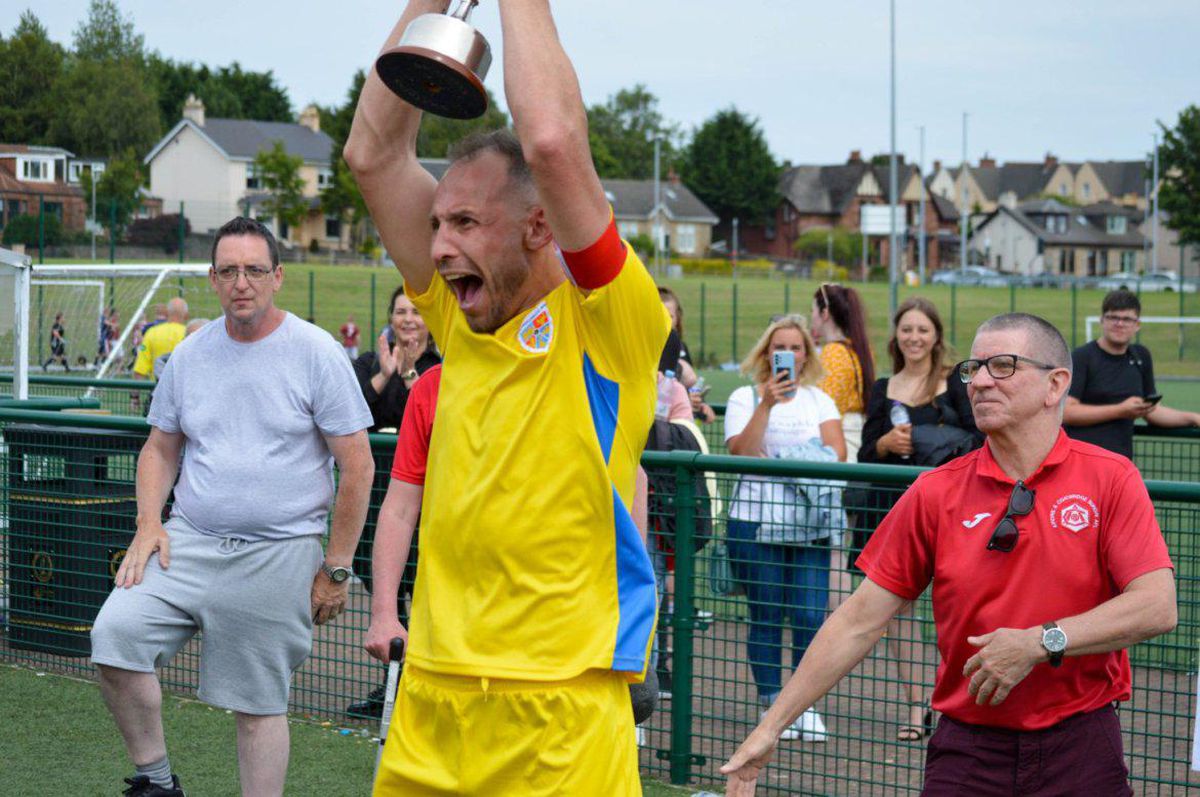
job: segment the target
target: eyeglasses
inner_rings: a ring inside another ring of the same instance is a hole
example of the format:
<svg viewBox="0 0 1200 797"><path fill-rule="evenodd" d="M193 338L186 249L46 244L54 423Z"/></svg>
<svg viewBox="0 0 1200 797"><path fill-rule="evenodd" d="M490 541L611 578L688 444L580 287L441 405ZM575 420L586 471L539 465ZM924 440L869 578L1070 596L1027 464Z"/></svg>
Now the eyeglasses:
<svg viewBox="0 0 1200 797"><path fill-rule="evenodd" d="M244 274L249 282L258 282L264 280L276 270L275 266L268 268L253 265L242 268L234 266L225 266L213 269L218 281L227 283L236 281L240 273Z"/></svg>
<svg viewBox="0 0 1200 797"><path fill-rule="evenodd" d="M1022 481L1018 480L1015 485L1010 496L1006 513L994 530L987 544L987 549L1007 553L1013 550L1018 540L1019 530L1014 518L1026 516L1031 513L1035 501L1036 491L1026 487Z"/></svg>
<svg viewBox="0 0 1200 797"><path fill-rule="evenodd" d="M1043 370L1055 370L1058 366L1050 365L1016 354L1001 354L983 359L969 359L961 362L954 368L963 383L970 383L981 367L985 367L990 376L995 379L1005 379L1013 376L1017 369L1017 362L1025 362Z"/></svg>
<svg viewBox="0 0 1200 797"><path fill-rule="evenodd" d="M1103 320L1114 325L1133 325L1138 323L1140 319L1136 316L1122 316L1110 314L1104 314L1102 317Z"/></svg>

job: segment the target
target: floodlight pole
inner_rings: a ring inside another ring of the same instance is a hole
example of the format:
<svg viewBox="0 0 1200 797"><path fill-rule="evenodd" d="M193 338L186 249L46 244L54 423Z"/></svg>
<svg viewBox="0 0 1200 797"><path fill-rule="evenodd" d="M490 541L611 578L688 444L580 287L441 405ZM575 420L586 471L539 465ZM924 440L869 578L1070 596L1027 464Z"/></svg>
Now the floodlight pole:
<svg viewBox="0 0 1200 797"><path fill-rule="evenodd" d="M920 152L919 175L920 182L918 248L919 281L922 286L926 283L926 190L924 170L925 166L925 126L923 125L919 127L920 133Z"/></svg>
<svg viewBox="0 0 1200 797"><path fill-rule="evenodd" d="M1158 140L1157 133L1154 133L1153 138L1154 147L1153 154L1152 198L1153 204L1151 252L1151 273L1157 273L1158 269L1158 233L1159 211L1158 191L1159 185L1159 165Z"/></svg>
<svg viewBox="0 0 1200 797"><path fill-rule="evenodd" d="M654 144L654 220L653 224L654 246L654 266L656 275L661 277L662 273L661 255L662 241L661 206L660 157L660 140L656 138Z"/></svg>
<svg viewBox="0 0 1200 797"><path fill-rule="evenodd" d="M890 199L889 218L889 315L894 317L898 303L898 240L896 220L896 212L898 196L897 183L896 122L896 70L895 47L895 0L890 0L890 146L889 169L889 193Z"/></svg>
<svg viewBox="0 0 1200 797"><path fill-rule="evenodd" d="M968 113L964 111L962 126L962 160L960 169L961 191L960 222L960 269L965 272L967 264L967 241L969 217L968 212L968 188L967 184L968 174L967 147Z"/></svg>

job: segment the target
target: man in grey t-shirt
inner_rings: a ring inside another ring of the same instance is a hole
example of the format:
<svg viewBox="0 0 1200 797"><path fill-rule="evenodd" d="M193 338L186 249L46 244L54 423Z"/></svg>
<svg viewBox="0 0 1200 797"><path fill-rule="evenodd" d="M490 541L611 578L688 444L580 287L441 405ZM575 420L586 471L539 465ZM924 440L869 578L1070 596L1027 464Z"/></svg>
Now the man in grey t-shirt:
<svg viewBox="0 0 1200 797"><path fill-rule="evenodd" d="M152 430L137 463L137 532L115 578L116 587L97 617L92 633L93 661L98 667L102 692L137 770L125 794L173 797L184 794L167 758L161 718L161 690L155 672L202 629L199 698L236 714L242 794L269 797L283 794L289 745L286 715L291 674L311 652L312 626L335 618L345 606L351 562L365 516L374 467L366 431L373 421L344 353L330 335L273 305L283 277L274 236L257 221L236 217L215 234L210 280L225 314L177 346L157 386L148 418ZM341 470L328 544L322 553L320 541L334 496L333 462ZM170 520L161 524L162 511L173 484L175 491Z"/></svg>

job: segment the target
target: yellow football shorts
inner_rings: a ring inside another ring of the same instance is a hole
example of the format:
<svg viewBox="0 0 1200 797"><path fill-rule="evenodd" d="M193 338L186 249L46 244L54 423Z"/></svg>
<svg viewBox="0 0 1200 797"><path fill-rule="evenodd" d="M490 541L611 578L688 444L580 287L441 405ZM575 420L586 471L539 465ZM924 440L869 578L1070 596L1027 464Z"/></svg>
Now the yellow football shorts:
<svg viewBox="0 0 1200 797"><path fill-rule="evenodd" d="M373 793L377 797L406 797L420 795L555 796L641 797L635 734L627 681L616 672L595 670L566 681L543 682L487 679L431 673L409 665L405 667Z"/></svg>

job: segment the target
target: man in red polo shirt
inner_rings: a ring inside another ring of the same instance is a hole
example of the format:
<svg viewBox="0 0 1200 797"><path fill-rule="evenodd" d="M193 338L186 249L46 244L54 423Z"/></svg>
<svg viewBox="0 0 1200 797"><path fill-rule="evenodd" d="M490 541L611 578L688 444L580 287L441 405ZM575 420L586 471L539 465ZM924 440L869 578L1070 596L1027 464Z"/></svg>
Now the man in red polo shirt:
<svg viewBox="0 0 1200 797"><path fill-rule="evenodd" d="M1023 313L990 318L977 332L970 358L956 369L967 384L977 426L988 435L986 446L920 476L881 524L857 562L867 576L857 591L826 621L774 706L721 771L730 776L726 795L753 795L756 779L773 752L780 732L862 660L882 635L888 620L907 602L916 599L931 582L940 655L932 706L944 715L929 744L923 794L1041 795L1046 794L1130 795L1114 703L1131 697L1131 671L1125 647L1174 629L1177 616L1172 566L1143 481L1129 459L1067 437L1061 430L1062 407L1071 379L1071 357L1061 334L1043 319Z"/></svg>

